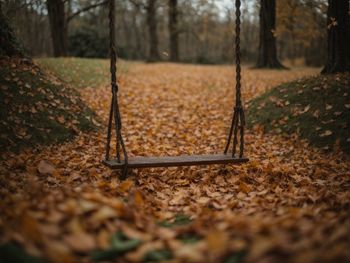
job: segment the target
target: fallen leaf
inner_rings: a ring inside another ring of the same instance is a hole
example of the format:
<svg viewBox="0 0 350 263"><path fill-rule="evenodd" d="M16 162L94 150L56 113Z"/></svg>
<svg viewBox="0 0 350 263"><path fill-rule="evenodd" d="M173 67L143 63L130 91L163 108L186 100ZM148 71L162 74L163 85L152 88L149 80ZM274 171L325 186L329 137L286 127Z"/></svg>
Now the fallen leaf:
<svg viewBox="0 0 350 263"><path fill-rule="evenodd" d="M46 175L50 175L54 174L56 170L54 166L50 163L48 161L42 160L39 164L37 169L40 174Z"/></svg>
<svg viewBox="0 0 350 263"><path fill-rule="evenodd" d="M212 230L207 234L205 238L207 245L207 247L210 252L211 253L216 254L220 254L224 252L227 248L229 244L229 238L227 232L226 232L222 230Z"/></svg>
<svg viewBox="0 0 350 263"><path fill-rule="evenodd" d="M96 248L96 242L92 235L85 232L78 232L80 233L76 233L70 234L64 237L64 241L70 246L73 251L80 253L85 253L91 251Z"/></svg>
<svg viewBox="0 0 350 263"><path fill-rule="evenodd" d="M118 215L118 214L115 209L110 208L112 207L107 206L103 206L91 216L91 220L95 222L102 222L108 219L117 217Z"/></svg>
<svg viewBox="0 0 350 263"><path fill-rule="evenodd" d="M328 130L326 130L326 131L318 136L322 137L326 137L332 135L332 131Z"/></svg>

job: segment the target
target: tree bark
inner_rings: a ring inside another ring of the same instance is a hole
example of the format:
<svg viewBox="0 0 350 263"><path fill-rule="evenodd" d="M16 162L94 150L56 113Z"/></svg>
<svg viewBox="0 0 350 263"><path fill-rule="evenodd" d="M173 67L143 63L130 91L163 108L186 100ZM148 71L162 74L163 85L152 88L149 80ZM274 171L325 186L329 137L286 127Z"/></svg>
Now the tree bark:
<svg viewBox="0 0 350 263"><path fill-rule="evenodd" d="M160 57L158 49L158 35L157 28L156 7L156 0L148 0L148 4L146 8L147 10L147 20L149 35L149 52L148 61L151 62L159 61Z"/></svg>
<svg viewBox="0 0 350 263"><path fill-rule="evenodd" d="M46 5L47 3L48 14L50 25L51 35L53 47L54 57L62 57L67 56L67 38L68 32L66 20L65 7L65 2L62 0L47 0Z"/></svg>
<svg viewBox="0 0 350 263"><path fill-rule="evenodd" d="M261 0L260 15L260 36L259 51L258 60L256 66L258 68L274 68L285 69L285 67L281 64L277 58L277 53L275 32L276 20L276 0Z"/></svg>
<svg viewBox="0 0 350 263"><path fill-rule="evenodd" d="M134 5L134 9L133 13L132 24L133 32L135 40L135 51L134 51L136 60L137 59L144 58L145 54L141 39L139 27L136 19L140 12L139 7L140 6Z"/></svg>
<svg viewBox="0 0 350 263"><path fill-rule="evenodd" d="M178 28L178 17L177 0L169 0L169 17L168 21L169 35L170 58L170 61L175 62L179 61L179 48L178 37L179 33Z"/></svg>
<svg viewBox="0 0 350 263"><path fill-rule="evenodd" d="M13 57L23 57L23 53L11 27L10 26L8 21L4 14L2 13L1 4L0 5L0 57L4 56Z"/></svg>
<svg viewBox="0 0 350 263"><path fill-rule="evenodd" d="M350 27L349 4L349 0L328 0L327 23L328 34L327 41L327 60L325 66L321 72L322 74L342 72L350 72Z"/></svg>

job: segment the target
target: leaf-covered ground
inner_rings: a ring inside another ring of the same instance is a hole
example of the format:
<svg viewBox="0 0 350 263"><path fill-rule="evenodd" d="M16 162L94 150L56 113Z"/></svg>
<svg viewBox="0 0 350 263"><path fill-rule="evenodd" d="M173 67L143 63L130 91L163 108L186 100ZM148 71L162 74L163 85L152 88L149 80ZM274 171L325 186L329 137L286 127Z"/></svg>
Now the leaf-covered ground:
<svg viewBox="0 0 350 263"><path fill-rule="evenodd" d="M301 79L296 81L285 83L250 101L248 111L248 122L249 126L260 125L267 131L290 134L297 133L300 137L305 138L312 144L327 150L341 150L349 154L350 150L350 73L344 73L342 74L319 76Z"/></svg>
<svg viewBox="0 0 350 263"><path fill-rule="evenodd" d="M81 100L78 92L57 80L55 77L47 74L29 60L16 58L18 59L0 59L0 99L1 103L0 110L0 153L9 150L16 150L34 145L55 143L69 140L82 131L87 131L96 128L94 122L97 124L93 113Z"/></svg>
<svg viewBox="0 0 350 263"><path fill-rule="evenodd" d="M117 175L100 164L104 152L105 128L98 132L80 135L75 141L62 145L48 147L41 151L27 151L17 156L9 154L1 164L0 215L1 242L8 244L0 248L1 255L18 255L16 244L23 246L28 253L52 262L84 262L104 260L119 262L165 261L175 262L348 262L350 258L350 159L346 156L333 153L326 154L293 136L289 138L263 133L258 129L247 131L246 155L251 162L240 166L210 166L181 168L134 170L128 180L120 181ZM120 98L126 144L130 155L169 155L222 152L230 122L234 93L234 70L227 66L202 66L163 64L134 64L120 79ZM244 70L244 95L245 101L280 83L307 75L318 74L318 69L303 69L287 71ZM103 85L79 90L82 96L106 124L110 97L110 88Z"/></svg>

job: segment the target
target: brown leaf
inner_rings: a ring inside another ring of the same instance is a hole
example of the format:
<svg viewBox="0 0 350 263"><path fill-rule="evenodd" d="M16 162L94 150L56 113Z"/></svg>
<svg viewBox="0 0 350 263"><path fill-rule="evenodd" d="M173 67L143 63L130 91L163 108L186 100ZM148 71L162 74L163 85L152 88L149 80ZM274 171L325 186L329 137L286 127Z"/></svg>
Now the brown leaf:
<svg viewBox="0 0 350 263"><path fill-rule="evenodd" d="M332 131L328 130L327 130L318 136L322 137L326 137L332 135Z"/></svg>
<svg viewBox="0 0 350 263"><path fill-rule="evenodd" d="M39 225L37 221L33 216L28 213L24 213L21 217L21 230L26 237L31 240L38 243L42 241L43 240L42 233L41 233Z"/></svg>
<svg viewBox="0 0 350 263"><path fill-rule="evenodd" d="M224 252L228 246L229 242L229 238L227 232L222 230L212 230L207 234L205 239L207 244L208 250L212 253L216 254L220 254Z"/></svg>
<svg viewBox="0 0 350 263"><path fill-rule="evenodd" d="M72 263L76 262L72 254L72 252L66 244L57 241L51 240L46 248L46 253L51 262L56 263Z"/></svg>
<svg viewBox="0 0 350 263"><path fill-rule="evenodd" d="M75 251L79 253L89 252L95 249L96 247L96 242L92 235L89 234L85 232L80 232L78 233L74 233L64 237L65 242Z"/></svg>
<svg viewBox="0 0 350 263"><path fill-rule="evenodd" d="M48 161L42 160L39 164L37 169L40 174L46 175L50 175L54 174L56 170L54 166L50 163Z"/></svg>
<svg viewBox="0 0 350 263"><path fill-rule="evenodd" d="M117 217L118 215L118 214L115 209L110 208L112 207L106 206L102 206L100 209L91 216L91 220L95 222L102 222L108 219Z"/></svg>
<svg viewBox="0 0 350 263"><path fill-rule="evenodd" d="M57 119L59 123L64 124L65 123L65 119L64 116L59 116Z"/></svg>

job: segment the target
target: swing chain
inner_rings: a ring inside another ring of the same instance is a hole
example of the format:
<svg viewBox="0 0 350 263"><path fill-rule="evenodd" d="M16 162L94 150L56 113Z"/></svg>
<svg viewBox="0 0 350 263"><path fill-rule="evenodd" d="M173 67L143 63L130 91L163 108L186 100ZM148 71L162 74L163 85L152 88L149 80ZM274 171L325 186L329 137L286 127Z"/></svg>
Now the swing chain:
<svg viewBox="0 0 350 263"><path fill-rule="evenodd" d="M224 152L227 155L232 139L233 135L232 153L232 157L235 157L236 153L236 150L238 142L238 131L240 134L240 144L239 157L242 158L244 151L244 136L245 116L241 98L241 62L240 39L241 15L240 7L241 9L241 0L235 0L236 14L235 42L236 72L236 102L235 106L233 110L233 114L232 121L227 142Z"/></svg>
<svg viewBox="0 0 350 263"><path fill-rule="evenodd" d="M116 144L116 151L117 159L120 164L121 161L121 153L123 154L124 160L124 168L122 174L123 177L126 177L127 173L128 157L121 131L122 129L122 125L119 107L118 99L118 95L119 87L117 81L117 57L115 35L115 0L109 0L109 23L110 57L110 62L111 84L112 98L111 102L107 134L107 140L105 158L108 161L110 158L110 148L112 135L112 131L113 117L114 119L115 128Z"/></svg>

